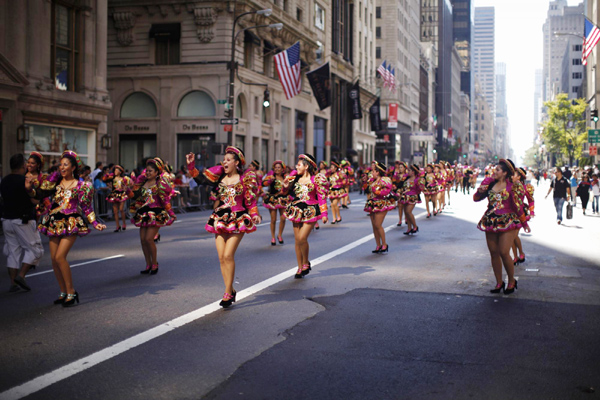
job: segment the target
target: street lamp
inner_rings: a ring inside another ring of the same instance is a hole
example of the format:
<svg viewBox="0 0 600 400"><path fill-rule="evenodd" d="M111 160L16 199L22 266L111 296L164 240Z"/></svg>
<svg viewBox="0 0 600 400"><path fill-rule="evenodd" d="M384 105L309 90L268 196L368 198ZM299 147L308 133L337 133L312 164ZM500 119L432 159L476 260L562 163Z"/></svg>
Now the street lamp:
<svg viewBox="0 0 600 400"><path fill-rule="evenodd" d="M227 113L230 118L235 118L234 107L234 96L235 72L237 68L237 64L235 62L235 46L237 35L249 29L253 29L265 27L270 28L274 28L281 30L284 25L280 23L274 24L253 26L245 28L238 32L235 32L238 21L242 17L251 14L255 14L262 15L266 17L270 16L272 13L272 9L263 9L265 10L249 11L238 15L234 20L232 28L232 32L231 55L229 67L230 69L229 85L228 111ZM233 146L232 137L232 131L228 131L228 144Z"/></svg>
<svg viewBox="0 0 600 400"><path fill-rule="evenodd" d="M567 147L569 155L569 167L572 167L573 165L573 152L574 148L573 143L571 138L570 140L569 138Z"/></svg>

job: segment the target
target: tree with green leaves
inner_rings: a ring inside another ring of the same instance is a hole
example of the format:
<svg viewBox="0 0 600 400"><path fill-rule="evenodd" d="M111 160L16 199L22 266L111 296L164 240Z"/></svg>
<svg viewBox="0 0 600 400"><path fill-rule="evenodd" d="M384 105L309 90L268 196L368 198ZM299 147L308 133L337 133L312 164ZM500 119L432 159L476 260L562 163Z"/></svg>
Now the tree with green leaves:
<svg viewBox="0 0 600 400"><path fill-rule="evenodd" d="M572 156L571 162L582 159L582 144L587 141L587 121L585 117L585 113L587 106L585 99L581 98L572 100L569 100L567 94L562 93L557 95L555 100L545 102L547 120L542 124L543 130L542 136L544 140L548 152L562 155L568 159ZM563 164L559 158L558 163Z"/></svg>
<svg viewBox="0 0 600 400"><path fill-rule="evenodd" d="M539 153L539 145L536 144L527 150L526 150L525 154L523 158L523 164L528 167L531 168L539 168L541 163L541 156Z"/></svg>

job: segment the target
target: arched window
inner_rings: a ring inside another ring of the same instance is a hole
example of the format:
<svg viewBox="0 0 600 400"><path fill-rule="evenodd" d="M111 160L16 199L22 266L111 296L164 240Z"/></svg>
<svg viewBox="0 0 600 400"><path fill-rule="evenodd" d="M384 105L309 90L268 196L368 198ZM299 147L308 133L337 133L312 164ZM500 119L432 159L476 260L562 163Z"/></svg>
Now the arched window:
<svg viewBox="0 0 600 400"><path fill-rule="evenodd" d="M120 116L122 118L152 118L157 116L157 108L152 98L148 95L142 92L135 92L128 96L122 104Z"/></svg>
<svg viewBox="0 0 600 400"><path fill-rule="evenodd" d="M235 105L235 117L238 118L245 118L246 111L245 108L245 99L242 93L237 97Z"/></svg>
<svg viewBox="0 0 600 400"><path fill-rule="evenodd" d="M183 97L179 105L177 115L179 117L212 117L216 115L216 107L211 97L205 91L192 91Z"/></svg>

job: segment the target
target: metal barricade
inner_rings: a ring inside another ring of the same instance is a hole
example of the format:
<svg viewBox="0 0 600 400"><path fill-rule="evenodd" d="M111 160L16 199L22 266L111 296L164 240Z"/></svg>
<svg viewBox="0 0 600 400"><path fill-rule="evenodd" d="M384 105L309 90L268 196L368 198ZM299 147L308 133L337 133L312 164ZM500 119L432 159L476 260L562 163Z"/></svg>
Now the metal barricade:
<svg viewBox="0 0 600 400"><path fill-rule="evenodd" d="M104 219L113 219L112 205L105 200L110 192L110 189L106 188L101 188L94 191L94 202L93 206L96 217L102 223Z"/></svg>

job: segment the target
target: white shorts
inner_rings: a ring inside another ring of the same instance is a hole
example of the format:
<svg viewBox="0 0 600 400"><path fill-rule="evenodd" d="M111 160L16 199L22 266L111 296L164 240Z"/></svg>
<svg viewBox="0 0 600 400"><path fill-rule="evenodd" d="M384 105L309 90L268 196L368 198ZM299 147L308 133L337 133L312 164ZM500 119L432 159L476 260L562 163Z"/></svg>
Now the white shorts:
<svg viewBox="0 0 600 400"><path fill-rule="evenodd" d="M24 225L20 219L12 219L8 220L2 220L2 225L4 233L5 239L4 253L7 257L7 268L20 269L22 264L37 265L44 253L40 235L37 229L35 218Z"/></svg>

